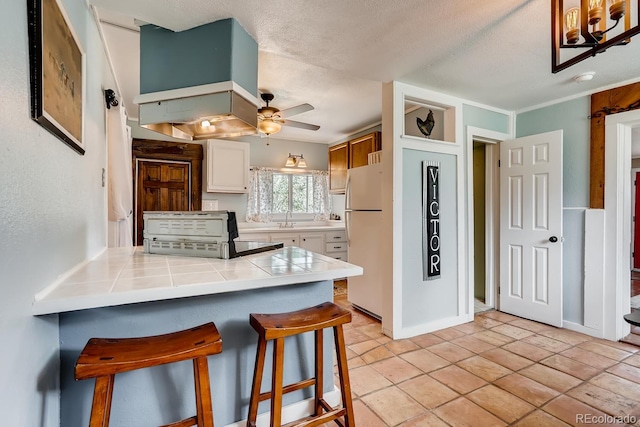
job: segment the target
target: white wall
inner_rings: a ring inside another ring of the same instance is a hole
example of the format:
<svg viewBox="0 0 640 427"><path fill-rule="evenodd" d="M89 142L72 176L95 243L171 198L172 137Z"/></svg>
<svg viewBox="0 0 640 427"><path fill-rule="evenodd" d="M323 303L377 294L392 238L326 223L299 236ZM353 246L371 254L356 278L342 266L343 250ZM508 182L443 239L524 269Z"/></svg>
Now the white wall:
<svg viewBox="0 0 640 427"><path fill-rule="evenodd" d="M93 18L84 0L63 0L86 53L87 65L85 120L86 155L81 156L30 119L27 14L26 1L6 1L2 3L0 17L0 91L2 98L0 105L0 236L0 344L0 426L59 426L59 361L58 316L33 317L30 312L34 294L53 282L58 276L85 259L98 253L105 245L106 204L104 190L101 186L101 175L105 162L104 104L101 86L112 87L112 79L105 64L105 56Z"/></svg>

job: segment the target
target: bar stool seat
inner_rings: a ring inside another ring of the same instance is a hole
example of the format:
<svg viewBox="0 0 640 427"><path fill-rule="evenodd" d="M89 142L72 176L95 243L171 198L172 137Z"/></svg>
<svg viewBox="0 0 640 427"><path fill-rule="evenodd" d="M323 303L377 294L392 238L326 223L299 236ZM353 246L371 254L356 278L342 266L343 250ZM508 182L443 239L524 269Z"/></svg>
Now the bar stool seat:
<svg viewBox="0 0 640 427"><path fill-rule="evenodd" d="M160 365L193 359L196 400L196 416L167 425L166 427L186 427L196 425L200 427L213 427L213 417L207 356L222 353L222 340L214 323L208 323L190 329L156 336L129 338L91 338L79 356L75 368L75 380L96 378L90 422L90 427L107 427L109 422L115 374Z"/></svg>
<svg viewBox="0 0 640 427"><path fill-rule="evenodd" d="M634 326L640 326L640 309L636 309L638 310L634 310L630 313L623 316L626 322Z"/></svg>
<svg viewBox="0 0 640 427"><path fill-rule="evenodd" d="M286 426L316 426L333 420L339 425L347 427L355 427L352 399L348 371L345 341L342 325L351 322L351 313L330 302L326 302L313 307L291 312L274 314L250 314L250 323L259 335L254 375L247 422L247 427L255 427L259 402L271 399L270 427L281 427L282 396L287 393L305 388L315 386L314 415L288 424ZM312 331L314 331L315 343L315 376L283 387L284 355L284 338ZM333 408L323 398L323 332L324 328L333 328L342 402L342 408ZM260 393L267 345L268 340L273 340L273 366L271 390Z"/></svg>

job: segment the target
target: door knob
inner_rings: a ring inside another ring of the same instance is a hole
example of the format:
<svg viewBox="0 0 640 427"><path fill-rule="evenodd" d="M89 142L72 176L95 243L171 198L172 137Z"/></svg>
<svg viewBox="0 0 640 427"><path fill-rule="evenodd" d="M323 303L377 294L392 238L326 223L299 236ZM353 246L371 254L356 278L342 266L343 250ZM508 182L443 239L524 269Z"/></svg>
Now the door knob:
<svg viewBox="0 0 640 427"><path fill-rule="evenodd" d="M555 236L551 236L549 239L550 242L554 243L558 241L558 238Z"/></svg>

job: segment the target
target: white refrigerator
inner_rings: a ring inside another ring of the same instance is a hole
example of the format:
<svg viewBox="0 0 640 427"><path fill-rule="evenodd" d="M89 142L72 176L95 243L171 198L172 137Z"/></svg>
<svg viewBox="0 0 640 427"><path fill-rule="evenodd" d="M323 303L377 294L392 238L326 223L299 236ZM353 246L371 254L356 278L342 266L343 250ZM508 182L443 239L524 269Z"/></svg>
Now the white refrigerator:
<svg viewBox="0 0 640 427"><path fill-rule="evenodd" d="M354 306L379 318L381 317L382 301L382 273L383 264L381 256L380 226L382 222L382 204L381 200L382 186L382 165L378 163L348 170L345 199L345 222L348 247L348 258L350 263L363 267L364 275L349 277L348 282L348 299Z"/></svg>

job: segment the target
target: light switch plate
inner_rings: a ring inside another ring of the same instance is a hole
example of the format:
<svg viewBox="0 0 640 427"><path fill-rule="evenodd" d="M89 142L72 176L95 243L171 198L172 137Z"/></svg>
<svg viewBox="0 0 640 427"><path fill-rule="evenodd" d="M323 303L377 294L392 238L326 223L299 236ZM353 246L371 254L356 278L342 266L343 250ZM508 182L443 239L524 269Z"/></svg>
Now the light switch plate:
<svg viewBox="0 0 640 427"><path fill-rule="evenodd" d="M202 211L217 211L218 209L218 200L202 200Z"/></svg>

